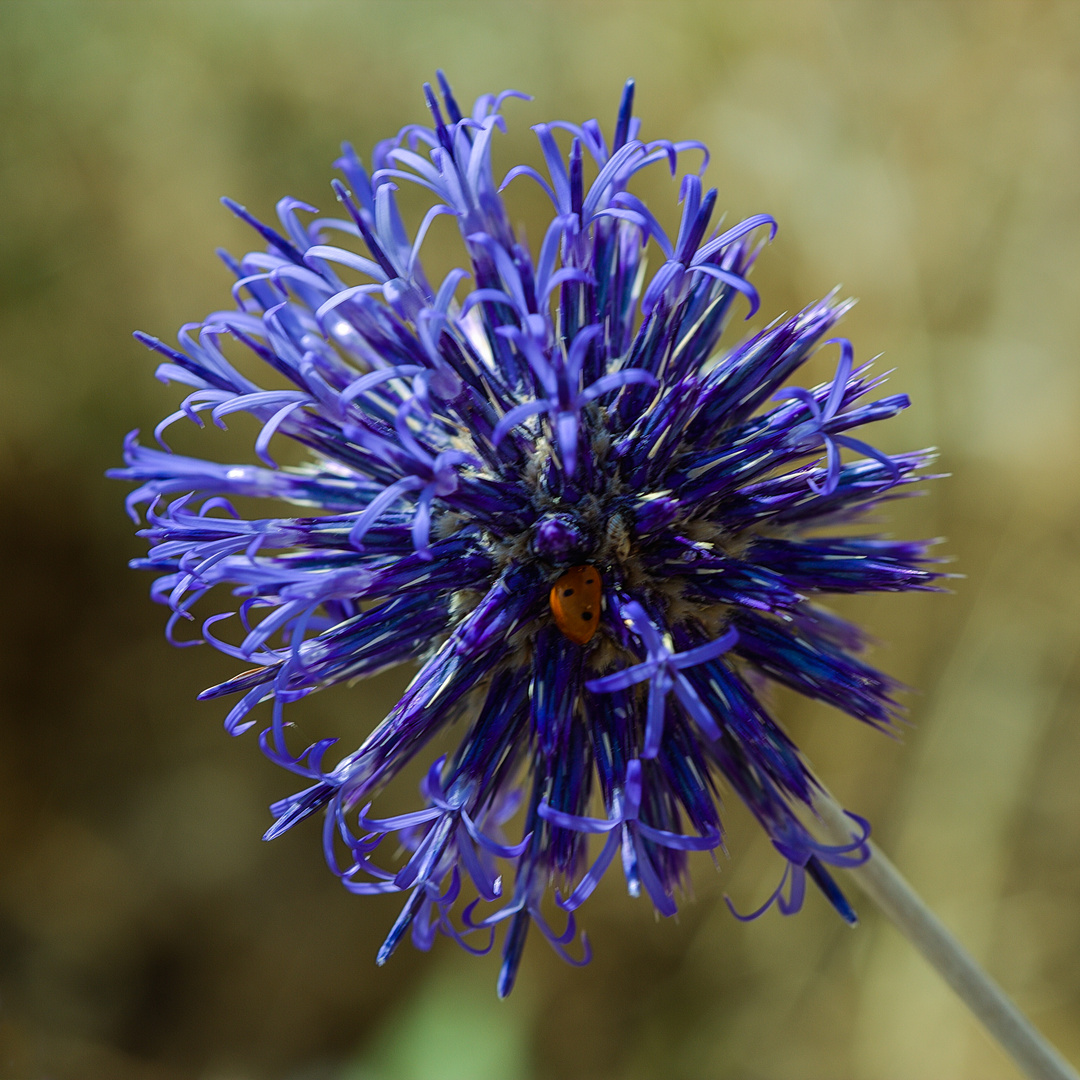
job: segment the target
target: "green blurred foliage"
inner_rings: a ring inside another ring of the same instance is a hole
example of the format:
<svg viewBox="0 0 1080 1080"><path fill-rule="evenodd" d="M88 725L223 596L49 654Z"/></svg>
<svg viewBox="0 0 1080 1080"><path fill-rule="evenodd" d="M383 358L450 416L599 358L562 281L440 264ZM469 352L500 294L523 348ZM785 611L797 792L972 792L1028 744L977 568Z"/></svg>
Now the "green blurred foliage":
<svg viewBox="0 0 1080 1080"><path fill-rule="evenodd" d="M596 960L573 970L532 941L512 1000L494 999L495 958L469 960L444 941L427 957L404 947L383 970L372 963L397 901L350 899L323 867L314 823L265 847L266 805L294 784L260 758L252 738L224 739L219 707L193 698L234 666L206 649L177 653L161 641L162 617L124 561L139 552L118 486L101 479L130 427L151 428L177 398L151 378L153 359L129 339L135 327L169 338L178 326L228 304L228 277L212 249L247 250L252 238L216 201L227 193L265 217L286 192L330 209L330 165L345 137L366 154L374 141L423 116L420 83L443 66L463 99L511 85L535 94L534 103L508 103L496 168L537 156L528 124L554 117L611 122L623 79L635 75L646 137L703 138L714 151L709 175L731 217L769 210L782 228L755 271L766 321L841 285L861 300L845 324L862 358L879 353L916 406L879 434L886 449L938 444L948 479L893 511L898 534L944 535L965 576L952 595L866 598L838 605L886 642L874 659L913 687L910 730L892 741L784 693L778 711L838 797L874 820L877 836L931 903L1069 1057L1080 1060L1080 730L1074 722L1080 640L1080 4L1040 2L344 2L6 2L0 5L0 536L6 568L0 682L0 1079L94 1080L543 1080L549 1078L992 1080L1016 1074L892 930L862 905L863 924L851 933L816 896L798 918L736 925L720 901L727 890L745 909L770 892L780 863L736 805L728 805L730 859L695 866L695 894L677 921L659 922L610 875L585 914ZM301 729L360 738L393 701L404 675L316 697L295 708ZM178 448L244 453L251 437L177 432ZM644 186L665 221L676 221L675 186L658 172ZM544 207L527 184L509 194L534 241ZM454 259L450 227L435 226L427 250L437 268ZM806 378L825 378L835 360L825 353Z"/></svg>

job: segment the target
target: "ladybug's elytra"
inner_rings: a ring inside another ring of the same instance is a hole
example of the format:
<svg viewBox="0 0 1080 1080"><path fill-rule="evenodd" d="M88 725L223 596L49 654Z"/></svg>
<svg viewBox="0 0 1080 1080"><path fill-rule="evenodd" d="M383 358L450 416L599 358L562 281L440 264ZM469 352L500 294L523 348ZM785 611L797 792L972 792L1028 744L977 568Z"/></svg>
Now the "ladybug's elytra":
<svg viewBox="0 0 1080 1080"><path fill-rule="evenodd" d="M593 637L599 623L602 594L601 576L595 566L583 565L571 568L557 579L550 592L550 605L556 625L565 636L578 645L584 645Z"/></svg>

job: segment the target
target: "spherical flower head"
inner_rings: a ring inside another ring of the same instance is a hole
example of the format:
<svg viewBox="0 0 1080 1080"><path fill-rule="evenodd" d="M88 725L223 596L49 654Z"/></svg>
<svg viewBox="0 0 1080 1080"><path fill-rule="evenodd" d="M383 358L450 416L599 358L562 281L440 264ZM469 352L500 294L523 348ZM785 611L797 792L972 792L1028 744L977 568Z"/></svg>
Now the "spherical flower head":
<svg viewBox="0 0 1080 1080"><path fill-rule="evenodd" d="M809 829L816 778L757 693L771 679L883 729L897 720L896 684L860 660L861 634L817 604L819 594L934 588L927 544L854 534L851 525L871 507L909 491L928 453L884 454L849 433L907 407L905 395L869 399L881 383L831 331L849 305L831 296L724 349L719 340L734 310L759 307L748 272L777 226L765 213L722 230L712 225L717 193L701 184L707 153L700 143L641 140L628 82L609 138L597 121L535 125L545 171L521 164L496 185L490 154L510 93L484 97L464 116L440 73L441 100L426 86L432 126L410 125L375 149L371 174L346 144L334 186L344 216L332 219L289 197L278 203L279 231L226 200L267 245L237 261L227 255L236 306L182 329L178 348L136 335L164 358L157 375L189 389L179 409L157 427L158 450L129 437L121 478L140 484L127 500L133 517L145 505L153 597L170 608L169 640L207 594L234 598L202 624L201 637L249 668L201 697L240 696L224 723L237 736L257 722L255 707L269 702L262 752L303 779L304 789L274 805L269 839L321 811L328 865L351 893L402 893L405 904L377 959L385 961L406 931L425 949L439 932L484 953L506 922L498 992L509 993L531 924L574 963L589 956L573 915L617 858L632 896L644 893L662 915L674 914L690 852L721 846L720 782L742 798L788 864L774 900L786 914L800 908L807 875L846 920L855 916L825 867L865 860L868 826L855 818L849 846L822 845ZM353 681L402 663L420 667L401 699L358 748L331 764L332 740L291 747L283 706L327 685ZM221 464L170 452L163 434L176 421L225 423L237 411L257 418L256 464ZM430 764L416 811L387 819L372 810L376 794L449 727L457 749ZM515 232L500 193L512 181L537 183L552 203L552 219L535 251ZM648 166L680 176L681 223L673 240L629 187ZM466 265L432 284L419 257L425 234L437 215L452 215L461 230ZM836 350L836 376L814 389L784 387L822 344ZM411 236L394 201L400 182L425 188L433 204ZM306 447L306 464L279 468L270 451L283 438ZM262 360L279 389L262 389L230 357ZM268 499L278 516L245 517L233 507L237 496ZM646 255L663 255L650 279Z"/></svg>

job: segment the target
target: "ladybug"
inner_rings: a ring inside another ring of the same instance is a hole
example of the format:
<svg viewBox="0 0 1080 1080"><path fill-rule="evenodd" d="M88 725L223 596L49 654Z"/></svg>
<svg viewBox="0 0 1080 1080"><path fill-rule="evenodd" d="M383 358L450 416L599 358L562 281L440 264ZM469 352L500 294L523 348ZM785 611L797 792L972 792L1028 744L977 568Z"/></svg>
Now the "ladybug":
<svg viewBox="0 0 1080 1080"><path fill-rule="evenodd" d="M549 601L555 624L566 637L578 645L584 645L590 641L598 628L602 594L601 573L592 565L582 565L570 568L557 579L551 589Z"/></svg>

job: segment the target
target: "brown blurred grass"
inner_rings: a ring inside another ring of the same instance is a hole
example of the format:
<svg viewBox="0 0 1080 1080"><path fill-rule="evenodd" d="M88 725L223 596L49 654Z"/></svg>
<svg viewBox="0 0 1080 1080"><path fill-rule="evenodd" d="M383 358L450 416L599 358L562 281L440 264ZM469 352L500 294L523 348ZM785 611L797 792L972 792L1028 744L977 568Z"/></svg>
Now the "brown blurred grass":
<svg viewBox="0 0 1080 1080"><path fill-rule="evenodd" d="M1080 601L1080 364L1080 7L1072 3L144 3L8 3L0 5L0 538L6 557L0 745L0 1077L409 1080L621 1077L900 1080L1014 1077L1013 1070L872 910L852 934L814 897L799 918L737 926L718 901L726 889L745 906L770 891L779 869L765 842L730 805L730 861L696 867L696 898L676 922L659 923L611 877L586 915L597 958L585 971L568 969L533 942L512 1001L494 1002L495 960L468 961L444 942L428 957L403 948L385 970L372 964L396 902L350 900L323 868L313 827L264 847L265 805L291 787L245 740L223 738L217 706L195 704L194 693L232 668L221 656L168 649L143 581L123 566L140 549L120 508L121 489L100 479L130 427L150 428L174 401L129 333L138 327L160 335L227 303L227 278L211 251L251 243L216 198L228 193L264 216L285 192L329 208L330 164L343 137L361 149L421 114L420 82L444 66L463 98L514 84L537 98L505 109L512 129L496 151L504 163L535 153L527 124L549 117L610 119L624 77L635 75L646 135L705 139L728 214L775 213L782 231L755 271L765 318L798 308L838 284L861 300L844 327L863 358L879 352L916 407L881 431L887 449L937 444L950 477L893 513L899 534L944 535L962 573L952 596L863 598L841 605L882 639L876 660L912 687L910 732L895 743L788 695L777 697L782 717L838 796L875 822L877 837L949 923L1074 1062L1080 1058L1080 731L1074 722ZM301 724L359 733L381 716L398 683L389 678L363 691L328 693L305 703ZM656 176L650 197L674 202L674 191ZM527 220L537 207L516 187Z"/></svg>

